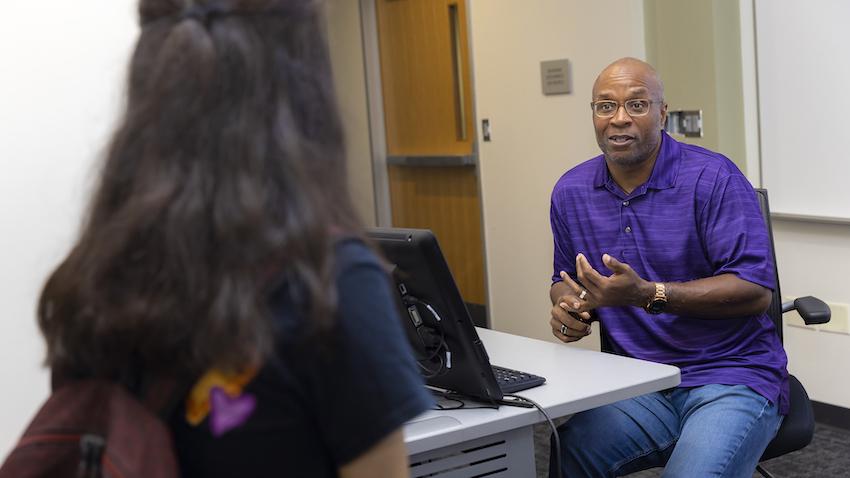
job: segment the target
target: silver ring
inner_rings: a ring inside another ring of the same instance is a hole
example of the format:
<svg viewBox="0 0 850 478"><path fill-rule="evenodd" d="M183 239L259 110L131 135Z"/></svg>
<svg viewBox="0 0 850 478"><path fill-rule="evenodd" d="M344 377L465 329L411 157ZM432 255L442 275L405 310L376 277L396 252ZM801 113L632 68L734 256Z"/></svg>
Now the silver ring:
<svg viewBox="0 0 850 478"><path fill-rule="evenodd" d="M584 300L587 295L587 291L583 289L580 294L578 298L581 300Z"/></svg>
<svg viewBox="0 0 850 478"><path fill-rule="evenodd" d="M564 324L562 324L560 328L560 331L562 335L566 335L567 329L566 325Z"/></svg>

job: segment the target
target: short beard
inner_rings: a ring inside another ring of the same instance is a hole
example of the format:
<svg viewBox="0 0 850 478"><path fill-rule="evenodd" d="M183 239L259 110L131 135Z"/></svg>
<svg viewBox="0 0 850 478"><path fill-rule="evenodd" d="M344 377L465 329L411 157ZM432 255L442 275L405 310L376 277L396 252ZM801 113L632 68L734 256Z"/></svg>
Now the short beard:
<svg viewBox="0 0 850 478"><path fill-rule="evenodd" d="M622 167L628 168L635 167L643 163L649 158L649 154L640 154L640 153L625 157L621 156L617 157L613 157L606 152L604 154L606 161Z"/></svg>
<svg viewBox="0 0 850 478"><path fill-rule="evenodd" d="M646 157L641 157L637 155L626 157L612 157L607 154L605 156L605 160L618 166L622 166L628 168L639 165L642 162L646 161Z"/></svg>

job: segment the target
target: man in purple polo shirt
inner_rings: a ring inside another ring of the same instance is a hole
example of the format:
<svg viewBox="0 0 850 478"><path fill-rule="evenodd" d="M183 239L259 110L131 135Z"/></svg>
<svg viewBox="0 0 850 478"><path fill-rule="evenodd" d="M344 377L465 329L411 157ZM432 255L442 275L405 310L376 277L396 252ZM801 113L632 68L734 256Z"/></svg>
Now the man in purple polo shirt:
<svg viewBox="0 0 850 478"><path fill-rule="evenodd" d="M775 434L788 407L788 379L785 353L766 311L775 282L768 235L753 188L735 165L722 155L674 140L662 131L667 116L662 84L653 67L637 59L623 58L605 68L594 83L592 109L597 141L603 154L573 168L558 180L551 197L551 223L554 239L554 272L551 290L553 335L565 342L577 341L590 333L589 321L601 320L611 348L618 354L679 366L682 374L681 386L580 413L560 427L564 477L619 476L650 467L665 466L664 477L751 476L761 454Z"/></svg>

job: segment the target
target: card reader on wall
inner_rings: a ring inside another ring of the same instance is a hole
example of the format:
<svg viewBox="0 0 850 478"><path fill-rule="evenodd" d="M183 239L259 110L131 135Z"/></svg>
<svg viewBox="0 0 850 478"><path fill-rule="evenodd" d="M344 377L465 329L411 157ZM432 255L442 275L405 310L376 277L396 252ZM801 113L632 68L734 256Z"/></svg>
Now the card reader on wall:
<svg viewBox="0 0 850 478"><path fill-rule="evenodd" d="M702 110L677 110L675 111L668 111L665 129L668 133L682 135L686 137L703 137L702 116Z"/></svg>

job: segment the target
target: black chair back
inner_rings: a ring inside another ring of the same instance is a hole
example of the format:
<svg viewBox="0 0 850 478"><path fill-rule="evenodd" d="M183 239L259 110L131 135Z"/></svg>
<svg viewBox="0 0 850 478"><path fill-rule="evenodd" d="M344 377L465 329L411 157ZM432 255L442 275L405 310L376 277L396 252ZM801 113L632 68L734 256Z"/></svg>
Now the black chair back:
<svg viewBox="0 0 850 478"><path fill-rule="evenodd" d="M814 415L811 403L805 389L796 377L789 375L790 389L789 403L790 408L779 430L762 455L760 462L803 448L811 442L814 431ZM772 258L776 272L775 286L768 312L769 316L773 321L781 342L783 342L782 305L782 299L770 215L768 196L766 189L756 189L761 209L769 234ZM763 470L759 468L760 473L765 474Z"/></svg>
<svg viewBox="0 0 850 478"><path fill-rule="evenodd" d="M782 312L782 298L780 289L778 269L776 258L774 242L770 217L770 212L768 196L766 189L758 188L756 191L758 198L761 212L767 228L770 241L771 256L774 264L775 272L775 282L776 286L773 292L771 302L767 312L773 322L781 342L783 341Z"/></svg>

